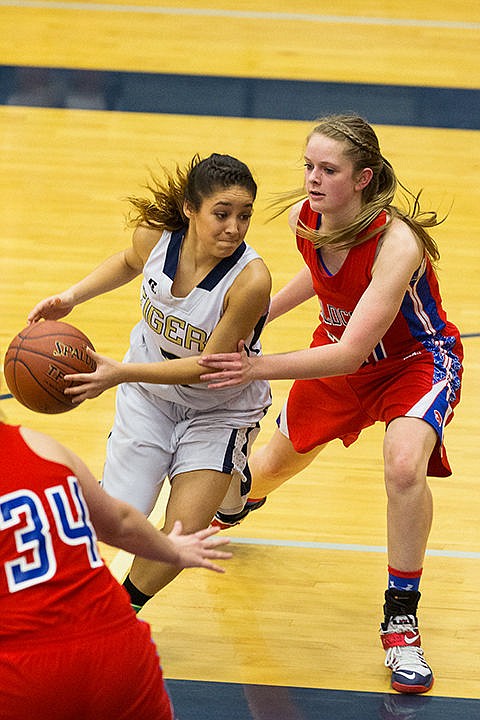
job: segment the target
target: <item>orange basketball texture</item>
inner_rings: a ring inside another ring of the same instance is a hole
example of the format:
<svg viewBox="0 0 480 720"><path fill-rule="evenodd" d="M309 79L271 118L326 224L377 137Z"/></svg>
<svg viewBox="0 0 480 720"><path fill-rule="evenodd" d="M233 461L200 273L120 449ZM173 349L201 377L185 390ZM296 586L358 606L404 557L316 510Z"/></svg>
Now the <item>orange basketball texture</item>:
<svg viewBox="0 0 480 720"><path fill-rule="evenodd" d="M5 380L10 391L18 401L28 408L36 412L51 414L66 412L76 407L79 403L73 404L71 398L62 392L70 383L65 382L64 376L73 373L83 373L95 371L95 361L87 355L86 347L94 348L87 336L77 328L65 322L53 321L41 321L26 327L12 340L5 355L4 368Z"/></svg>

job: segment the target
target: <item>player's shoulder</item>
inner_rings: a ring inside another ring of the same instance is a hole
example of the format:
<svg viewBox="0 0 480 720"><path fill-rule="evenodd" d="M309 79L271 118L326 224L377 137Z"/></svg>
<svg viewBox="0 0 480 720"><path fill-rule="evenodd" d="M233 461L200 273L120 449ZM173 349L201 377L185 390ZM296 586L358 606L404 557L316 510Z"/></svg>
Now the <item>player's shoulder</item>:
<svg viewBox="0 0 480 720"><path fill-rule="evenodd" d="M20 432L24 441L32 451L44 459L71 466L73 459L73 453L54 438L44 433L25 426L20 426Z"/></svg>
<svg viewBox="0 0 480 720"><path fill-rule="evenodd" d="M389 269L404 267L409 270L417 268L420 264L424 256L424 248L420 240L407 223L400 218L393 217L387 228L382 234L377 247L374 267L374 271L381 267Z"/></svg>
<svg viewBox="0 0 480 720"><path fill-rule="evenodd" d="M272 283L271 274L265 262L261 257L257 256L247 263L241 272L238 277L241 284L248 284L250 291L266 291L270 292Z"/></svg>
<svg viewBox="0 0 480 720"><path fill-rule="evenodd" d="M140 242L143 241L154 241L158 242L158 240L162 235L165 229L161 227L155 228L151 226L144 224L140 224L135 227L133 234L133 238Z"/></svg>
<svg viewBox="0 0 480 720"><path fill-rule="evenodd" d="M401 251L406 254L411 255L423 255L423 246L420 240L411 227L402 219L394 216L380 239L380 246L389 252L397 252Z"/></svg>
<svg viewBox="0 0 480 720"><path fill-rule="evenodd" d="M263 259L257 257L249 262L237 276L228 291L226 297L229 303L232 303L239 307L249 308L251 310L258 307L262 308L267 306L269 302L271 293L272 281L271 275Z"/></svg>
<svg viewBox="0 0 480 720"><path fill-rule="evenodd" d="M153 228L146 225L139 225L133 230L132 243L133 247L137 254L145 262L154 248L158 243L162 236L165 230L162 228Z"/></svg>

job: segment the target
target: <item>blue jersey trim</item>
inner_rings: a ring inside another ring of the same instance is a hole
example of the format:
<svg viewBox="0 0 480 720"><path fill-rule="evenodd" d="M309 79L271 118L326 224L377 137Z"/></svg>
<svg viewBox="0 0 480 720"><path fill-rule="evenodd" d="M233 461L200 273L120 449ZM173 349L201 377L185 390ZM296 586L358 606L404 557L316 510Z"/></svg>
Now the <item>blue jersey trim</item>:
<svg viewBox="0 0 480 720"><path fill-rule="evenodd" d="M199 288L209 291L213 290L215 287L236 264L237 262L247 249L245 242L242 242L232 255L221 260L198 285Z"/></svg>
<svg viewBox="0 0 480 720"><path fill-rule="evenodd" d="M172 232L167 251L164 264L163 271L172 281L174 280L178 264L181 246L184 237L186 233L186 227L179 230Z"/></svg>

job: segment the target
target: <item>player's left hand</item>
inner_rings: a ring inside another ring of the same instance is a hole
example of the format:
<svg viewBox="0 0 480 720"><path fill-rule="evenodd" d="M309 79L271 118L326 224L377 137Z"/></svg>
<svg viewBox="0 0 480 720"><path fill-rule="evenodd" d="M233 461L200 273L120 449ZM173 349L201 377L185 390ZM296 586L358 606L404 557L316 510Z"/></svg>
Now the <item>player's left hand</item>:
<svg viewBox="0 0 480 720"><path fill-rule="evenodd" d="M238 351L235 353L221 353L202 356L198 361L200 365L216 371L203 374L199 377L201 381L207 383L209 388L213 389L238 385L247 383L255 379L253 370L254 366L255 358L248 356L245 347L244 341L240 340L238 344Z"/></svg>
<svg viewBox="0 0 480 720"><path fill-rule="evenodd" d="M230 539L224 536L213 537L221 529L218 527L209 527L191 534L182 534L182 523L177 520L168 536L175 546L179 557L177 566L182 568L195 567L202 567L220 573L226 572L223 568L212 562L212 559L221 559L225 560L232 558L232 553L217 550L216 548L229 543Z"/></svg>

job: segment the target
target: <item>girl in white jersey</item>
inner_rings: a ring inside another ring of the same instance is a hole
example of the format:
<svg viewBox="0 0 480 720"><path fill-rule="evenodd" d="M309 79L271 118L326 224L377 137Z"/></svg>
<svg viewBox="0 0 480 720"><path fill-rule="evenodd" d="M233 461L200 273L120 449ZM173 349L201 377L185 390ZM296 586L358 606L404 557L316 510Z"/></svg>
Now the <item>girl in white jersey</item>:
<svg viewBox="0 0 480 720"><path fill-rule="evenodd" d="M77 382L68 392L79 401L97 396L106 389L118 384L114 425L109 440L102 484L110 495L130 503L147 515L152 511L166 476L172 484L163 529L170 533L174 520L181 520L185 533L198 531L210 522L218 508L230 514L241 510L250 488L248 453L271 400L268 382L262 380L212 393L199 379L203 371L197 360L202 353L234 351L240 338L246 338L248 353L261 354L259 337L268 309L271 279L263 260L244 241L250 222L257 186L247 166L231 156L214 154L203 160L196 155L185 170L178 168L173 175L166 171L163 181L153 177L149 187L154 199L130 198L133 209L129 220L135 229L131 246L104 261L100 266L68 290L40 301L29 315L29 322L63 318L78 304L127 283L143 272L141 295L142 320L132 330L129 350L122 364L93 353L98 366L94 374L69 376ZM178 569L136 557L124 584L136 610L177 575Z"/></svg>

